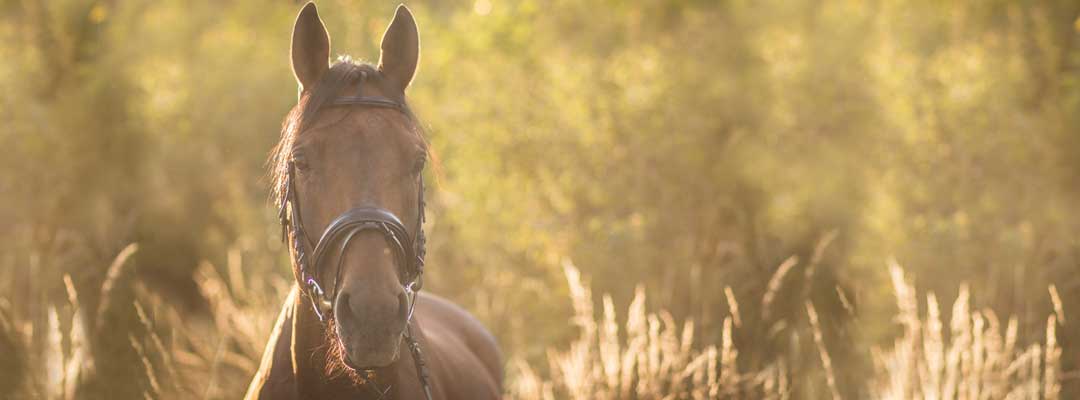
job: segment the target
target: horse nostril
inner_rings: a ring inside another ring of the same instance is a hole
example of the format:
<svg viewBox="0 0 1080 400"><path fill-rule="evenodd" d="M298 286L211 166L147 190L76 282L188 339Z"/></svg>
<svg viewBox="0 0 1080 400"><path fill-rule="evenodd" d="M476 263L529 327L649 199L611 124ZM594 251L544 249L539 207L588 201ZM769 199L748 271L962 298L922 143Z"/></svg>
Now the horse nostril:
<svg viewBox="0 0 1080 400"><path fill-rule="evenodd" d="M395 297L387 297L359 294L339 293L337 300L334 315L340 323L357 324L368 324L381 325L389 323L396 327L401 322L406 322L410 310L410 300L404 291L399 291ZM396 308L394 301L396 296Z"/></svg>
<svg viewBox="0 0 1080 400"><path fill-rule="evenodd" d="M399 316L403 319L408 319L409 307L410 309L409 299L405 292L400 292L398 295L399 305L398 310Z"/></svg>

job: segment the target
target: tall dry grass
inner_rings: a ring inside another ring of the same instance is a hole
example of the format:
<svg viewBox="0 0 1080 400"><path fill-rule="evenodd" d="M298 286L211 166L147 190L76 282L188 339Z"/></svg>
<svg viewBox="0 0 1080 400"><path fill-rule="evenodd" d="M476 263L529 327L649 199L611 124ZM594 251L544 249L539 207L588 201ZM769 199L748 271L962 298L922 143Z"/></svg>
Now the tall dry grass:
<svg viewBox="0 0 1080 400"><path fill-rule="evenodd" d="M739 317L737 303L732 300L728 315L724 318L721 344L695 344L694 322L690 320L679 323L666 311L651 312L646 310L646 296L644 287L638 287L625 315L625 323L620 324L611 296L604 294L600 313L595 312L592 291L583 281L579 270L570 263L564 263L563 267L569 286L574 315L571 321L579 330L579 334L565 350L551 349L548 353L548 373L544 375L519 358L512 362L512 372L516 377L508 389L512 397L523 399L706 399L725 397L736 397L770 399L788 399L791 392L788 374L782 362L757 371L742 371L738 365L738 351L733 344L732 334Z"/></svg>
<svg viewBox="0 0 1080 400"><path fill-rule="evenodd" d="M78 292L69 275L62 276L66 297L66 304L50 305L45 309L46 317L43 321L33 320L16 320L5 303L0 308L0 335L6 338L4 355L22 371L8 370L2 375L13 377L6 387L4 396L17 398L70 399L78 398L79 387L93 378L96 370L95 359L95 337L109 333L104 321L114 295L114 290L128 268L130 259L138 249L137 245L131 244L121 250L106 270L106 276L100 288L98 308L92 309L84 308Z"/></svg>
<svg viewBox="0 0 1080 400"><path fill-rule="evenodd" d="M926 294L925 314L920 314L915 287L898 264L890 262L889 268L899 310L897 318L903 332L889 349L872 349L876 376L870 387L874 398L891 400L912 399L1059 399L1061 387L1061 349L1058 345L1056 333L1059 323L1064 322L1064 313L1059 300L1055 301L1055 311L1047 317L1044 343L1018 344L1018 319L1011 315L1004 324L992 310L972 310L970 291L963 285L953 303L947 329L936 294ZM1052 298L1057 296L1056 287L1049 288Z"/></svg>
<svg viewBox="0 0 1080 400"><path fill-rule="evenodd" d="M805 304L808 320L806 336L813 338L827 393L805 392L794 379L782 358L759 370L740 370L739 353L731 341L740 316L735 298L726 290L730 307L724 320L721 344L694 343L694 321L677 322L665 311L650 312L645 309L645 290L639 285L621 327L610 295L603 295L599 313L594 308L593 295L575 266L566 262L564 270L570 290L578 336L564 349L549 349L546 373L518 358L511 362L513 380L508 391L516 399L703 399L735 398L758 399L821 398L841 399L834 365L826 346L817 310L811 302ZM1061 349L1057 343L1057 327L1065 318L1055 286L1049 288L1055 308L1047 319L1045 342L1019 345L1017 317L1010 317L1004 327L992 310L973 311L967 287L961 289L954 304L947 331L936 295L926 293L926 312L920 314L915 285L905 277L902 268L893 261L889 266L899 311L895 318L902 332L890 348L871 348L875 369L862 391L866 398L889 400L966 400L1061 399ZM777 283L796 261L788 259L768 286L774 297Z"/></svg>
<svg viewBox="0 0 1080 400"><path fill-rule="evenodd" d="M508 396L517 399L745 399L842 398L835 376L837 372L827 347L817 310L811 302L805 302L807 322L800 335L812 338L819 374L791 371L786 354L758 369L747 368L734 341L735 334L752 315L742 315L732 289L725 288L728 304L718 344L699 340L693 320L677 321L669 312L647 310L645 288L639 285L625 313L620 316L610 295L602 295L598 304L580 271L568 262L562 266L568 284L577 336L565 347L548 349L545 365L530 364L520 357L510 357ZM863 398L886 399L967 400L1060 399L1062 368L1057 332L1066 317L1055 286L1048 289L1053 307L1046 321L1044 339L1023 345L1016 316L1003 323L992 310L973 310L969 290L962 288L952 305L948 325L936 295L928 292L921 312L916 286L895 261L889 265L898 311L895 317L900 333L891 346L867 350L875 369L861 392ZM162 297L135 282L136 301L131 305L142 328L125 334L139 360L146 389L142 394L145 399L229 399L241 396L259 362L265 341L291 283L283 279L246 275L240 256L230 256L223 273L207 262L197 268L197 286L210 305L208 316L183 314ZM110 304L115 286L128 281L119 279L136 246L129 246L113 261L101 290L102 301L95 310L86 310L70 279L65 277L68 305L50 308L44 325L12 320L5 304L0 301L0 343L16 362L8 365L14 371L3 376L18 387L4 396L16 398L79 399L82 385L95 379L94 335L115 334L100 322L107 309L126 305ZM43 346L33 346L34 334L44 335ZM779 275L791 268L780 268Z"/></svg>
<svg viewBox="0 0 1080 400"><path fill-rule="evenodd" d="M93 338L103 335L124 335L139 358L143 375L129 378L146 382L146 389L142 394L145 399L232 399L242 396L258 363L270 330L289 287L289 282L279 279L245 275L239 257L230 256L226 269L231 279L224 278L212 264L204 263L198 267L196 281L200 291L210 306L209 315L203 316L182 313L166 299L135 281L136 300L130 304L117 304L113 293L116 286L128 281L121 278L137 246L131 245L124 249L111 264L101 289L99 306L93 312L86 310L69 277L63 276L69 304L49 307L46 322L40 325L30 321L13 321L7 307L0 301L0 339L11 339L11 343L1 343L15 356L9 357L19 370L0 374L12 381L0 398L31 399L70 399L87 398L84 386L96 379L97 361ZM117 307L131 307L137 316L141 329L120 333L104 322L105 313ZM44 335L44 345L35 345L35 335Z"/></svg>
<svg viewBox="0 0 1080 400"><path fill-rule="evenodd" d="M196 279L200 292L210 304L209 317L184 316L166 301L150 291L139 289L139 298L153 314L153 318L147 317L138 303L140 318L149 334L147 339L158 357L143 357L149 381L165 382L156 393L147 393L152 398L177 398L228 399L242 396L259 363L267 339L289 289L290 282L275 277L255 279L243 272L243 266L238 257L230 256L226 268L229 279L222 276L214 266L204 262L196 270ZM157 334L160 330L169 332L167 341ZM153 365L162 366L154 370Z"/></svg>

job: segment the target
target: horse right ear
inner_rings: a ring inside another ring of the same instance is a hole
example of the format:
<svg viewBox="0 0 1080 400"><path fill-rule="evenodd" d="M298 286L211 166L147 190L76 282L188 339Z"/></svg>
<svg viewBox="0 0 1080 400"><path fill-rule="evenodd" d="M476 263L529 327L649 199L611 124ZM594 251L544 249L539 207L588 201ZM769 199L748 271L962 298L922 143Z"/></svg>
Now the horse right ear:
<svg viewBox="0 0 1080 400"><path fill-rule="evenodd" d="M311 89L322 75L329 69L330 38L313 2L308 2L299 13L295 22L292 36L291 55L292 69L299 85L299 93Z"/></svg>

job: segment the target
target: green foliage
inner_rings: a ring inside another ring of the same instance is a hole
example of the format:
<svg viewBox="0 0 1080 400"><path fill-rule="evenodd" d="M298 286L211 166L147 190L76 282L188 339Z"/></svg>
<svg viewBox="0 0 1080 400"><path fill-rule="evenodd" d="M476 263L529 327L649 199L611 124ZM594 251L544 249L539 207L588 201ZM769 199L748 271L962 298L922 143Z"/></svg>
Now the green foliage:
<svg viewBox="0 0 1080 400"><path fill-rule="evenodd" d="M561 265L570 260L593 278L593 286L623 310L643 283L651 306L669 310L677 320L693 318L703 343L720 343L730 299L775 299L740 304L746 324L733 332L740 370L759 371L793 350L804 356L786 362L793 376L821 376L813 339L781 321L805 321L807 300L815 304L842 396L856 399L869 376L871 357L844 344L882 345L899 336L885 260L894 256L920 278L918 288L948 294L970 281L973 304L1019 317L1018 333L1026 343L1045 337L1046 286L1055 283L1067 310L1080 309L1080 72L1080 4L1067 0L1026 2L683 1L597 2L516 0L505 1L410 2L420 25L423 46L420 72L409 94L440 160L432 167L429 288L460 302L480 317L514 358L540 363L549 347L575 339ZM173 305L183 320L205 320L218 303L200 289L198 265L239 265L263 287L291 279L265 182L265 160L296 93L287 58L291 24L299 4L252 1L216 2L62 0L45 2L0 0L0 140L7 148L0 162L0 306L10 302L9 325L49 326L49 309L70 307L62 276L69 275L85 309L97 309L109 262L129 243L139 243L132 274L121 276L105 319L117 331L94 345L116 356L116 370L93 378L118 397L139 397L151 382L130 378L142 365L127 333L148 335L131 302L150 293ZM393 11L391 2L319 1L336 53L375 60L380 36ZM1059 327L1065 372L1077 370L1079 324ZM1076 379L1063 381L1063 396L1080 396ZM829 392L819 384L799 392L813 399ZM28 352L46 345L36 338ZM37 359L28 353L11 363Z"/></svg>

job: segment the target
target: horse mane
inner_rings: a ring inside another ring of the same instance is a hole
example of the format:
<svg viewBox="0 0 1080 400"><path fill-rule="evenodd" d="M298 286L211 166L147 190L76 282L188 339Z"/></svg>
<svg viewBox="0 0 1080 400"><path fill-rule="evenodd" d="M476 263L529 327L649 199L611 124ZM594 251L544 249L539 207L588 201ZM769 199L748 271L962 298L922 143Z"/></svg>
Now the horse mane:
<svg viewBox="0 0 1080 400"><path fill-rule="evenodd" d="M369 63L354 60L348 56L340 56L307 95L302 95L297 104L288 113L282 124L280 140L271 152L268 165L271 187L271 198L277 206L282 203L287 188L288 172L288 164L294 144L300 134L314 122L320 110L328 103L333 101L344 88L355 83L365 75L377 72L377 67ZM422 127L406 100L403 111L413 121L416 128L414 132L421 140L425 147L429 147ZM438 171L437 159L432 157Z"/></svg>

